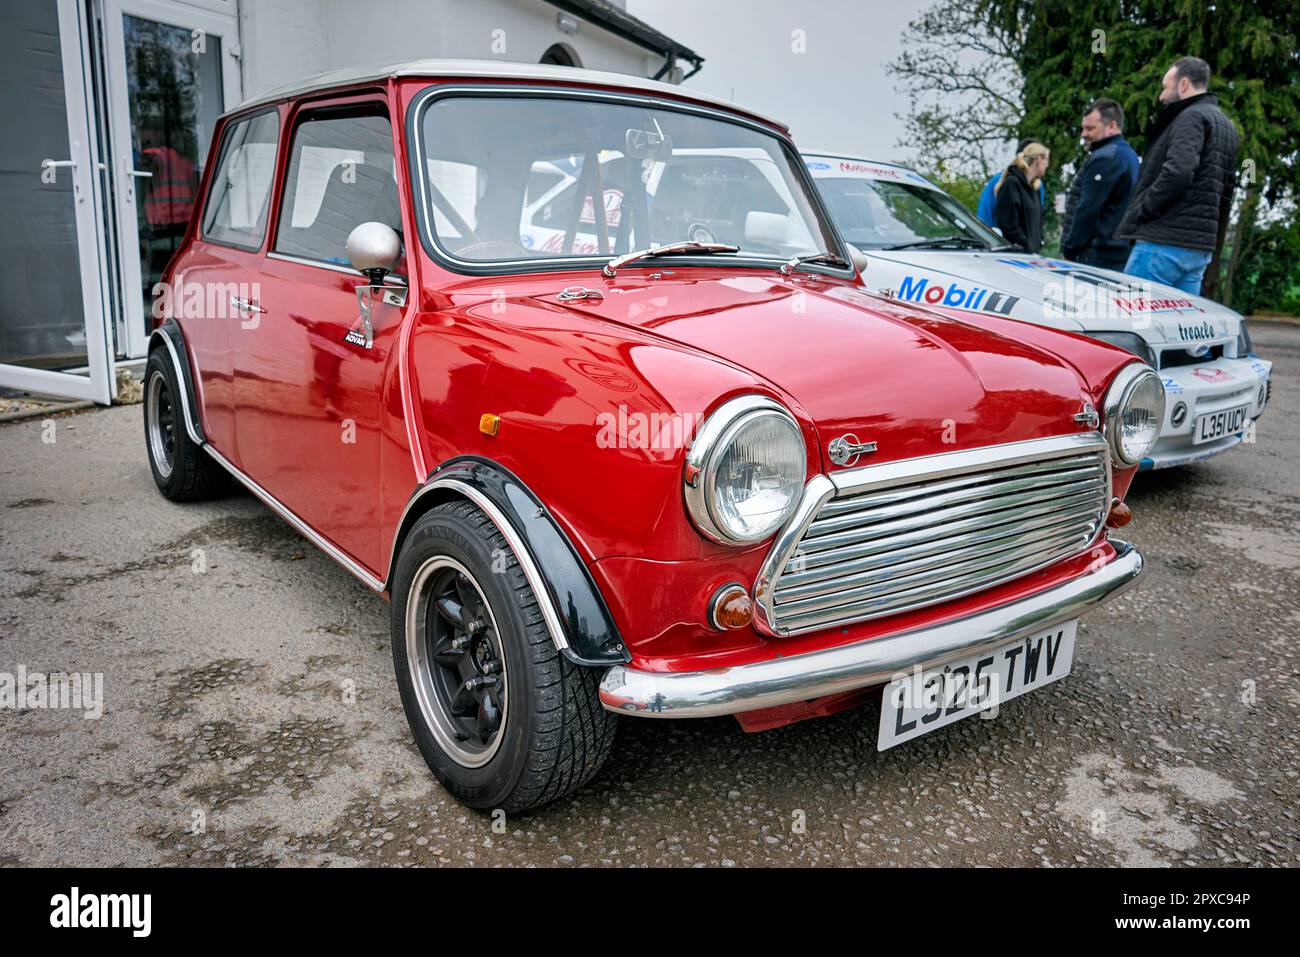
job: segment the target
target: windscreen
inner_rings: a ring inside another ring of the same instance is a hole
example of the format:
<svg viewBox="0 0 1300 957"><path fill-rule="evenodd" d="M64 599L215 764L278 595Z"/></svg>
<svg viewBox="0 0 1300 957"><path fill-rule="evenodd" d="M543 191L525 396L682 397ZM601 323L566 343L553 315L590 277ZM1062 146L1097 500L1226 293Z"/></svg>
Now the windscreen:
<svg viewBox="0 0 1300 957"><path fill-rule="evenodd" d="M613 257L633 250L685 241L739 246L738 255L776 259L837 251L832 226L817 212L808 180L779 138L740 123L705 115L574 97L503 96L439 97L424 111L421 121L422 196L434 241L443 251L460 260L484 263L581 257Z"/></svg>
<svg viewBox="0 0 1300 957"><path fill-rule="evenodd" d="M986 227L960 203L943 192L918 185L863 176L836 176L817 177L816 182L832 218L846 241L862 249L885 249L954 237L965 239L984 248L1004 248L1005 241Z"/></svg>

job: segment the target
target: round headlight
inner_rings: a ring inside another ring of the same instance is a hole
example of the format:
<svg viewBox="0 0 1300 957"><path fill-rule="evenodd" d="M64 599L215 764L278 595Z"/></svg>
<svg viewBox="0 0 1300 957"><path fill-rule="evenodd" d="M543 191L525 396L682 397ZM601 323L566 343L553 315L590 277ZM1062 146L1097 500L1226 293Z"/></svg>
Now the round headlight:
<svg viewBox="0 0 1300 957"><path fill-rule="evenodd" d="M788 412L775 402L762 396L743 396L726 402L702 424L686 457L684 487L687 509L694 523L705 536L722 544L746 544L761 541L780 529L797 507L806 477L807 452L800 429Z"/></svg>
<svg viewBox="0 0 1300 957"><path fill-rule="evenodd" d="M1124 467L1136 465L1152 450L1158 438L1165 411L1165 392L1159 376L1148 366L1135 363L1122 369L1106 394L1105 405L1106 428L1112 451L1117 461Z"/></svg>

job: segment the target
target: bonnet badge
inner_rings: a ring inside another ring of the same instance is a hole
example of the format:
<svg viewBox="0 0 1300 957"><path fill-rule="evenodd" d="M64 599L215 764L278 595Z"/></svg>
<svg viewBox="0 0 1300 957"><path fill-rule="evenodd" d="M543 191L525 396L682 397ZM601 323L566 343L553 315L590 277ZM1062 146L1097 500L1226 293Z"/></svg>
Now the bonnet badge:
<svg viewBox="0 0 1300 957"><path fill-rule="evenodd" d="M829 444L827 449L828 455L832 463L839 466L845 466L854 464L860 456L874 452L877 448L877 442L860 442L856 435L849 433L832 440Z"/></svg>

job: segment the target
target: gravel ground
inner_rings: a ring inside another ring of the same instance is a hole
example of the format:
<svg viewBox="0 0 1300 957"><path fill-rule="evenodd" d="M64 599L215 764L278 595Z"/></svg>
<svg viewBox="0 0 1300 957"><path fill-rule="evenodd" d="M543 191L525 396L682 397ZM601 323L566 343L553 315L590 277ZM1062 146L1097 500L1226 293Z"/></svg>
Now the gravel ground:
<svg viewBox="0 0 1300 957"><path fill-rule="evenodd" d="M1006 705L995 720L967 720L880 755L875 749L877 712L869 707L763 734L745 735L731 718L684 723L623 719L614 755L599 778L571 801L498 822L459 807L433 780L410 741L391 673L386 606L246 495L196 506L172 506L156 494L145 463L138 406L56 418L53 436L41 420L0 425L0 670L103 672L104 712L98 721L67 710L0 710L0 865L505 864L747 865L758 864L1043 865L1295 865L1300 851L1300 720L1300 423L1300 327L1259 324L1255 346L1276 362L1273 406L1259 422L1258 442L1200 466L1140 478L1129 500L1137 518L1126 534L1144 550L1150 567L1144 585L1084 619L1071 677Z"/></svg>

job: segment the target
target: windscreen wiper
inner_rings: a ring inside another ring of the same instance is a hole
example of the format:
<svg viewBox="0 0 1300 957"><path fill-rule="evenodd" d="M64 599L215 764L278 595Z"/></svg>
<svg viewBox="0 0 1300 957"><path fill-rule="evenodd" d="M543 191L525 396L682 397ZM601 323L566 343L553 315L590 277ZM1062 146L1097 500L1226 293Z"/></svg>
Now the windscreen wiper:
<svg viewBox="0 0 1300 957"><path fill-rule="evenodd" d="M965 248L990 249L985 242L968 237L952 236L927 239L883 247L887 251L899 250L913 248L936 248L949 245L958 245Z"/></svg>
<svg viewBox="0 0 1300 957"><path fill-rule="evenodd" d="M784 275L789 275L798 267L807 264L823 264L841 267L850 267L851 263L834 253L823 252L804 255L792 258L783 264L780 268L780 272Z"/></svg>
<svg viewBox="0 0 1300 957"><path fill-rule="evenodd" d="M612 259L602 268L602 273L607 277L614 277L618 268L631 262L646 258L668 255L732 253L739 251L739 246L713 242L684 241L632 251Z"/></svg>

